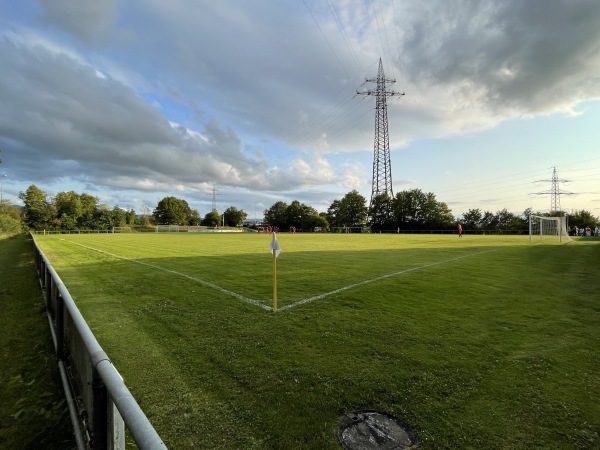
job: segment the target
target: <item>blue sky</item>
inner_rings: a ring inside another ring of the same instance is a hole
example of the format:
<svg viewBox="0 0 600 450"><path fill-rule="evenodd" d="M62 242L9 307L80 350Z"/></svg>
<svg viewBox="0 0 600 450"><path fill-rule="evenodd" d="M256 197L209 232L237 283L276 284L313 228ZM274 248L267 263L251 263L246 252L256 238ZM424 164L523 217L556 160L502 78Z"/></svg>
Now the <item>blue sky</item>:
<svg viewBox="0 0 600 450"><path fill-rule="evenodd" d="M553 168L559 175L561 191L578 194L560 196L563 211L584 210L600 215L600 8L595 0L463 1L372 0L206 1L115 0L58 0L37 2L11 2L4 6L0 24L0 150L3 196L18 204L18 195L33 183L51 195L68 190L91 193L108 205L151 211L164 196L183 198L203 216L211 210L213 188L219 212L233 205L253 217L276 202L298 200L322 211L354 188L369 200L371 193L375 99L355 95L367 78L376 77L380 57L387 76L397 80L390 88L407 94L387 102L394 192L418 188L447 203L457 217L474 208L495 212L505 208L519 214L529 207L545 213L551 206L550 195L532 195L550 190Z"/></svg>

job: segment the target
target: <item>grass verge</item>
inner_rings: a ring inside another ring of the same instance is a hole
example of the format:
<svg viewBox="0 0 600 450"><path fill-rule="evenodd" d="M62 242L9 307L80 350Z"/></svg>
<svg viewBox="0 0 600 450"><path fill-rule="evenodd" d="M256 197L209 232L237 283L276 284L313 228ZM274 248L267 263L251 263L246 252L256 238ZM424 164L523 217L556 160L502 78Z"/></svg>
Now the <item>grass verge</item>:
<svg viewBox="0 0 600 450"><path fill-rule="evenodd" d="M67 449L75 447L69 416L64 399L45 312L43 300L35 274L35 267L29 239L24 236L0 237L0 359L2 367L0 374L0 448L11 449Z"/></svg>

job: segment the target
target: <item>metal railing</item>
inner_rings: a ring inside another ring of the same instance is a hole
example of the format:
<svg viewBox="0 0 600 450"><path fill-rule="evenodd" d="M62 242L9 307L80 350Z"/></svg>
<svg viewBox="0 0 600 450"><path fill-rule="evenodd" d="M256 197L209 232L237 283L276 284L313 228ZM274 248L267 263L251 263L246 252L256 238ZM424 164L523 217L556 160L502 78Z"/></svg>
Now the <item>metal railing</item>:
<svg viewBox="0 0 600 450"><path fill-rule="evenodd" d="M125 426L140 449L167 449L165 445L124 383L122 378L96 339L65 286L34 238L33 247L37 271L45 297L47 312L60 372L78 449L125 449Z"/></svg>

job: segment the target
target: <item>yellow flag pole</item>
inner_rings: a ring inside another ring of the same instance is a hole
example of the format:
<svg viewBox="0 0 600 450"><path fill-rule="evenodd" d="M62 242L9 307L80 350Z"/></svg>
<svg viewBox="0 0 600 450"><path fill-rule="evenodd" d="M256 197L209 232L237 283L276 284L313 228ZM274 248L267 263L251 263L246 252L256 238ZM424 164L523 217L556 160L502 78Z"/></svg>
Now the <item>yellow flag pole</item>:
<svg viewBox="0 0 600 450"><path fill-rule="evenodd" d="M276 253L276 249L273 249L273 311L276 312L277 310L277 272L276 268L277 264L276 265L277 258Z"/></svg>

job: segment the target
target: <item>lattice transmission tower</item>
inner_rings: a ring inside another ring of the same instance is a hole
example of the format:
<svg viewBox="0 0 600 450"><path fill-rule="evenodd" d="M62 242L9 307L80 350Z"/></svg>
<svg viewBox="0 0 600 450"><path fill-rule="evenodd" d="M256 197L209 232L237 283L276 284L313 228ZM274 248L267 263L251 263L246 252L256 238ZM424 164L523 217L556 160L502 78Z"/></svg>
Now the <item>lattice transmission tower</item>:
<svg viewBox="0 0 600 450"><path fill-rule="evenodd" d="M381 58L380 57L378 74L376 78L367 78L364 83L376 83L376 88L363 91L357 91L358 95L372 96L376 97L375 131L372 187L372 191L370 203L370 209L373 204L374 198L380 194L388 194L389 198L393 199L393 192L391 170L391 163L389 145L388 118L387 113L387 97L402 96L406 94L390 90L386 87L396 82L396 80L385 77L384 71Z"/></svg>
<svg viewBox="0 0 600 450"><path fill-rule="evenodd" d="M212 198L212 211L217 211L217 202L216 199L218 198L216 197L221 195L218 191L216 185L213 185L211 192L207 195L210 195Z"/></svg>
<svg viewBox="0 0 600 450"><path fill-rule="evenodd" d="M550 195L551 199L551 207L550 212L561 212L560 195L575 195L575 193L562 191L560 189L559 183L561 182L565 183L571 180L560 180L557 174L556 167L554 167L553 170L552 180L540 180L537 182L551 182L551 186L550 191L541 192L533 193L536 195Z"/></svg>

